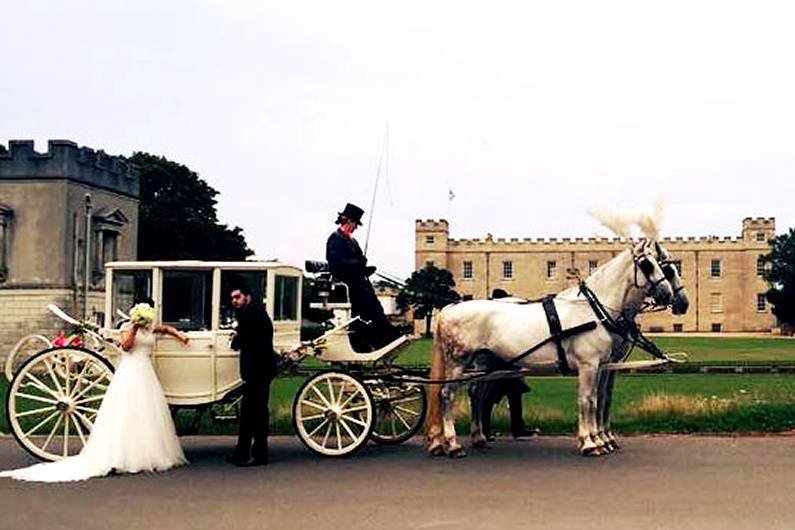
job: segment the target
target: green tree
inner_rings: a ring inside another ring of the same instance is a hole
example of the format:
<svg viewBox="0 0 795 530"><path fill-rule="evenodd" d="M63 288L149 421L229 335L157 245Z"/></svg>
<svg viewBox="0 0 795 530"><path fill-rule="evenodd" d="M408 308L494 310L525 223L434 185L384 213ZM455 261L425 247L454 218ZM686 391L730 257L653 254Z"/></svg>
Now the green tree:
<svg viewBox="0 0 795 530"><path fill-rule="evenodd" d="M430 327L433 310L438 309L460 300L460 295L452 289L455 285L452 273L447 270L438 268L430 264L417 271L413 272L400 292L397 298L397 305L404 311L410 307L414 308L414 319L425 319L426 325L425 335L430 337L431 333Z"/></svg>
<svg viewBox="0 0 795 530"><path fill-rule="evenodd" d="M771 286L767 292L767 298L773 307L772 311L782 323L795 327L795 229L790 229L788 233L774 237L770 242L771 252L761 258L767 265L765 278Z"/></svg>
<svg viewBox="0 0 795 530"><path fill-rule="evenodd" d="M247 243L240 227L230 228L218 221L216 209L218 191L211 187L193 171L181 164L150 154L137 152L129 159L140 171L140 190L138 256L140 260L165 260L184 259L240 261L253 254Z"/></svg>

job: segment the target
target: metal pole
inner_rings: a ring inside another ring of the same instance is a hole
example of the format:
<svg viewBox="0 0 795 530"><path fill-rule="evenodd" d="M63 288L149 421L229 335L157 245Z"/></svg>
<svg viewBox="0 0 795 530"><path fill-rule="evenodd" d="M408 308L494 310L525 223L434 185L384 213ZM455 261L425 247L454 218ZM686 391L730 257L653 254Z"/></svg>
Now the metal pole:
<svg viewBox="0 0 795 530"><path fill-rule="evenodd" d="M85 232L84 236L85 246L84 260L85 264L84 270L83 301L83 321L88 321L88 298L91 270L90 256L91 234L91 218L92 210L91 195L87 192L84 197L85 203Z"/></svg>

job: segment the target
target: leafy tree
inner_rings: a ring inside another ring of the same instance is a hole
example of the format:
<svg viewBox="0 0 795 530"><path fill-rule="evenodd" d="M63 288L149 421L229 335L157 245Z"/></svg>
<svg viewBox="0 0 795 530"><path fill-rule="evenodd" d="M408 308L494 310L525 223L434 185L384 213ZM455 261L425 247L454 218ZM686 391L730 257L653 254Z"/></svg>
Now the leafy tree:
<svg viewBox="0 0 795 530"><path fill-rule="evenodd" d="M795 229L790 228L789 233L777 236L770 241L771 252L761 258L769 266L764 278L770 283L770 288L767 293L767 298L773 307L772 311L782 323L795 327Z"/></svg>
<svg viewBox="0 0 795 530"><path fill-rule="evenodd" d="M218 191L211 187L193 171L181 164L150 154L137 152L129 159L140 171L140 190L138 256L140 260L163 260L184 259L240 261L253 254L247 243L240 227L230 228L218 221L216 209Z"/></svg>
<svg viewBox="0 0 795 530"><path fill-rule="evenodd" d="M425 336L431 336L430 330L432 314L435 308L439 309L449 304L460 300L460 295L452 289L455 285L452 273L447 270L438 268L430 264L421 269L414 272L401 290L397 298L397 305L404 311L413 306L415 319L425 319L426 325Z"/></svg>

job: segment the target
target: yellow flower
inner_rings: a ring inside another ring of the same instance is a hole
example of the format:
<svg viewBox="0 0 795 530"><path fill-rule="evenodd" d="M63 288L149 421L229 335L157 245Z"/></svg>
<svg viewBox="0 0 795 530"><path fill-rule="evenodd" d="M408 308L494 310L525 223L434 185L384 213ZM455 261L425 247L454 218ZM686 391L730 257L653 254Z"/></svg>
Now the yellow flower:
<svg viewBox="0 0 795 530"><path fill-rule="evenodd" d="M137 324L141 326L146 326L152 323L155 316L155 309L146 303L138 303L130 310L130 320L133 324Z"/></svg>

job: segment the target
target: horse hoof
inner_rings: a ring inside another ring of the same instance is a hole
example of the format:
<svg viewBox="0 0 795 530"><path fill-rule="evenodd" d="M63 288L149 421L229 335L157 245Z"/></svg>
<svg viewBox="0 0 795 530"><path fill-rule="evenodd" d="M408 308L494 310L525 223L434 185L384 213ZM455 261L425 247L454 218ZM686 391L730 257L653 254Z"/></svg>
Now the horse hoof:
<svg viewBox="0 0 795 530"><path fill-rule="evenodd" d="M601 456L605 454L603 447L595 446L590 446L588 447L584 447L580 449L581 456L592 457Z"/></svg>
<svg viewBox="0 0 795 530"><path fill-rule="evenodd" d="M445 453L444 448L442 444L437 442L433 442L428 448L428 453L432 456L443 456Z"/></svg>
<svg viewBox="0 0 795 530"><path fill-rule="evenodd" d="M451 449L447 453L450 458L462 458L467 456L465 451L463 447L459 447Z"/></svg>
<svg viewBox="0 0 795 530"><path fill-rule="evenodd" d="M473 439L472 443L474 448L477 449L483 449L487 448L487 440L484 436L483 438L477 438Z"/></svg>

